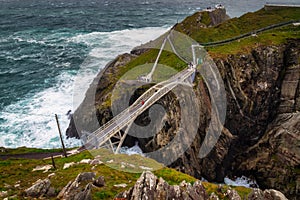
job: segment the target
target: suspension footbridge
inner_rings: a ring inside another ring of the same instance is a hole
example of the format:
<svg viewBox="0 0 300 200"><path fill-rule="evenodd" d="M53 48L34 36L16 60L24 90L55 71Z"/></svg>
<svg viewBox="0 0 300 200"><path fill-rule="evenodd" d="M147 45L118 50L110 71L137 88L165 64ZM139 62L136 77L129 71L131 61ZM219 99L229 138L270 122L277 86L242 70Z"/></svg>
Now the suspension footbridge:
<svg viewBox="0 0 300 200"><path fill-rule="evenodd" d="M92 133L84 136L85 144L86 149L96 149L102 147L110 148L114 153L118 153L125 139L132 124L139 115L140 115L173 89L180 84L191 84L193 81L193 77L195 77L196 69L196 60L194 50L198 46L192 45L191 47L193 55L193 61L189 63L178 55L170 39L168 34L163 42L155 62L150 73L143 77L140 81L144 81L150 83L152 79L153 74L156 68L161 54L164 48L167 41L169 42L174 53L181 59L185 61L188 67L176 74L170 78L162 82L156 84L150 88L145 92L132 104L109 121L99 128Z"/></svg>

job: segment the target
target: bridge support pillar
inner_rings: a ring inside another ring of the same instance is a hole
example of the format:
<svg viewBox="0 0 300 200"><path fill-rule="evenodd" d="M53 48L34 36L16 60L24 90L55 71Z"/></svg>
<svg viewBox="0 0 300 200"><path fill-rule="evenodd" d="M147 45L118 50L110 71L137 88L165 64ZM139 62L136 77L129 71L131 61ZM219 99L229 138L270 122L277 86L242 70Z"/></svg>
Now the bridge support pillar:
<svg viewBox="0 0 300 200"><path fill-rule="evenodd" d="M128 125L127 126L123 135L120 139L119 143L117 147L117 148L114 153L117 154L118 154L121 147L125 139L132 124L133 123L135 122L132 122Z"/></svg>

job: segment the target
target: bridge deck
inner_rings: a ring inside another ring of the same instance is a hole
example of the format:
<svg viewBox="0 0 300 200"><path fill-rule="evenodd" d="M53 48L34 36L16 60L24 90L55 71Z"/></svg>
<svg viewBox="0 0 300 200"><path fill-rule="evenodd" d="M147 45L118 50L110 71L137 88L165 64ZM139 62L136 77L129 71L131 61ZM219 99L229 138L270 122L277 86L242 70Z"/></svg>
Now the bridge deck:
<svg viewBox="0 0 300 200"><path fill-rule="evenodd" d="M103 145L107 142L113 137L117 137L121 138L121 135L115 135L119 132L126 127L130 126L136 118L157 101L174 88L179 84L187 80L195 71L195 69L189 68L178 73L167 80L159 83L153 86L144 93L130 106L124 110L108 122L92 133L88 138L86 145L90 148L97 148Z"/></svg>

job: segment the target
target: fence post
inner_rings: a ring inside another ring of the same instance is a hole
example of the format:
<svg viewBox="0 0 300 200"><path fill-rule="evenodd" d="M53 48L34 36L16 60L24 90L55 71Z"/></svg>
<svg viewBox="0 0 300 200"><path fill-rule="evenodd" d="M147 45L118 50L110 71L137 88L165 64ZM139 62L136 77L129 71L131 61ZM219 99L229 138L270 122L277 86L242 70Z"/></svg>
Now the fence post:
<svg viewBox="0 0 300 200"><path fill-rule="evenodd" d="M64 155L67 159L67 155L63 140L61 131L60 126L58 119L58 117L56 113L55 116L56 120L59 133L61 142L62 143L63 153L64 151Z"/></svg>

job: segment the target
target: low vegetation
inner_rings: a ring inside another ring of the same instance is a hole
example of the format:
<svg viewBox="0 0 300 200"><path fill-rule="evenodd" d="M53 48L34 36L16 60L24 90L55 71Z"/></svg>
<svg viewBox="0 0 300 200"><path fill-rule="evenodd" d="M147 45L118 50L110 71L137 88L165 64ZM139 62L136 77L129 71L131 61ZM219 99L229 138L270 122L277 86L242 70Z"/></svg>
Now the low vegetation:
<svg viewBox="0 0 300 200"><path fill-rule="evenodd" d="M57 193L70 181L75 179L78 174L84 172L95 172L97 176L104 176L105 182L105 186L100 188L93 188L92 193L93 199L112 199L119 193L132 187L140 176L143 170L129 170L130 167L122 168L119 167L121 163L124 163L156 169L154 172L155 175L162 178L172 185L178 184L185 180L185 181L193 184L196 180L195 178L172 169L165 167L151 159L135 155L130 156L125 154L120 154L116 155L112 154L107 150L102 149L91 153L89 151L85 151L67 158L55 158L55 163L56 169L51 168L48 172L38 171L32 171L36 166L52 165L51 159L38 160L22 159L16 159L0 160L0 191L8 191L8 196L13 196L15 197L10 199L19 199L25 196L24 190L30 187L33 183L39 179L43 179L47 178L49 174L54 173L56 174L50 178L52 187L54 187ZM67 169L63 169L64 163L79 162L84 159L91 159L93 158L92 154L99 156L101 161L105 163L95 166L94 167L88 164L77 164ZM203 182L204 187L206 188L209 194L213 192L218 193L216 184L205 182ZM235 189L242 195L248 195L251 190L243 187L236 187ZM127 187L123 188L114 187L114 185L127 183ZM32 152L32 149L21 148L26 152ZM45 151L36 149L36 152ZM113 163L108 163L109 160L113 160Z"/></svg>

